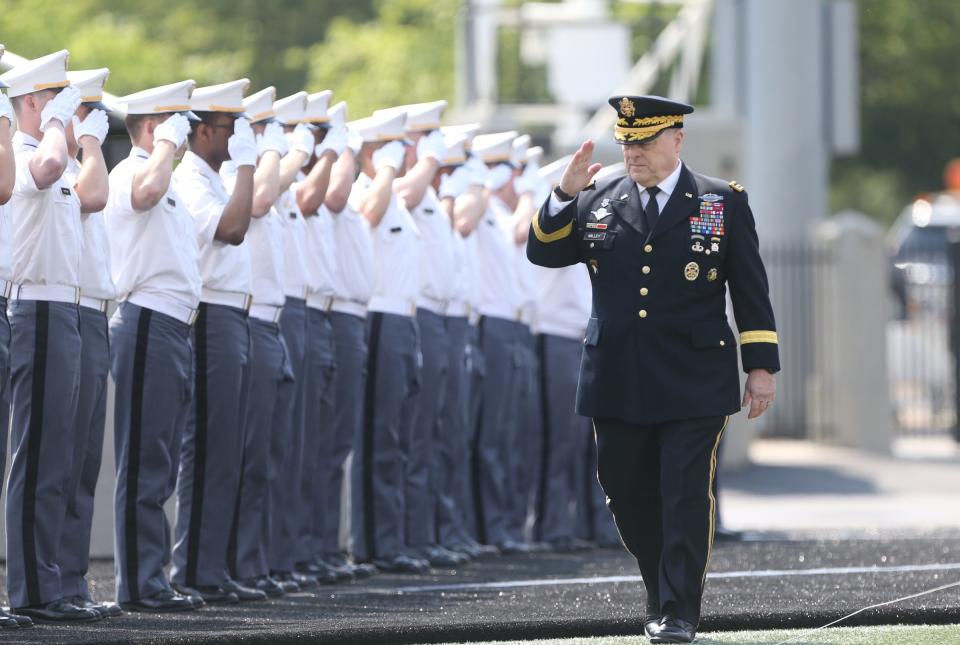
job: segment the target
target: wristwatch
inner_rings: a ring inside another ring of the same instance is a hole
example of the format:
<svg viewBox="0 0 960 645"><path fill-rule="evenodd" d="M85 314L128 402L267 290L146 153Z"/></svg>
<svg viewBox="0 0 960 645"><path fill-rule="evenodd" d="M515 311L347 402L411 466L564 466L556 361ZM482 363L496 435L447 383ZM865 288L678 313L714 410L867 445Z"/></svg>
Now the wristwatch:
<svg viewBox="0 0 960 645"><path fill-rule="evenodd" d="M559 185L554 188L554 193L559 200L563 202L567 202L573 200L575 196L568 194L561 189Z"/></svg>

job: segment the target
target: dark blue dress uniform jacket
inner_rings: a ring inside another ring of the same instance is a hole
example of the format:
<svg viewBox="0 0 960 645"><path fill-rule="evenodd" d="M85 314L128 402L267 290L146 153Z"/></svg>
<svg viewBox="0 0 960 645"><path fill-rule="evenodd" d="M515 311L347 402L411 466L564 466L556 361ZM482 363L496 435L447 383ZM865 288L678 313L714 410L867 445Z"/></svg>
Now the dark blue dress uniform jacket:
<svg viewBox="0 0 960 645"><path fill-rule="evenodd" d="M760 256L754 219L741 185L693 173L684 164L677 185L651 232L647 230L638 187L629 176L612 178L582 192L555 216L548 216L545 203L534 219L527 247L528 258L535 264L553 268L586 262L593 286L593 311L585 333L576 411L586 417L619 419L633 424L650 424L683 419L736 413L741 407L736 339L726 317L726 289L730 288L739 337L744 371L760 368L779 371L777 338L766 273Z"/></svg>

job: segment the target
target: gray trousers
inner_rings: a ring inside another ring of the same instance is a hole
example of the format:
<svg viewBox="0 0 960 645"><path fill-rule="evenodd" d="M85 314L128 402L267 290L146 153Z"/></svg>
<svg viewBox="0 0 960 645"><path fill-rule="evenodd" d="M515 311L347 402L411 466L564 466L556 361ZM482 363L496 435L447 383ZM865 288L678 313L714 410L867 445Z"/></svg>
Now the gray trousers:
<svg viewBox="0 0 960 645"><path fill-rule="evenodd" d="M325 465L318 475L321 480L323 508L318 513L323 519L320 541L321 554L334 554L340 551L339 538L342 493L345 462L356 439L361 436L363 417L363 396L366 377L367 357L366 319L346 313L331 312L330 321L333 329L336 367L333 385L333 437L329 450L322 450L320 457ZM360 503L355 497L351 504Z"/></svg>
<svg viewBox="0 0 960 645"><path fill-rule="evenodd" d="M539 367L539 385L541 432L539 467L536 484L537 488L534 539L538 541L553 541L577 537L573 511L580 486L575 481L571 473L585 469L585 464L578 466L577 460L582 458L585 418L577 415L574 410L579 374L581 344L580 340L542 334L536 338Z"/></svg>
<svg viewBox="0 0 960 645"><path fill-rule="evenodd" d="M251 346L247 313L239 308L201 303L193 331L195 394L181 449L180 470L177 486L177 514L171 580L190 587L220 585L227 579L227 548L240 477L242 448L245 434L246 403L249 387Z"/></svg>
<svg viewBox="0 0 960 645"><path fill-rule="evenodd" d="M441 468L440 457L437 442L446 429L442 427L441 412L445 403L449 356L449 344L444 317L426 310L418 309L417 314L422 362L419 397L415 409L415 415L406 444L400 447L406 457L405 480L406 544L415 547L436 544L436 504L434 479Z"/></svg>
<svg viewBox="0 0 960 645"><path fill-rule="evenodd" d="M49 603L63 597L59 554L65 517L64 497L69 483L74 447L73 423L79 394L81 351L78 305L43 301L14 301L10 306L11 344L12 426L11 438L12 458L6 509L7 553L7 586L11 607L23 607Z"/></svg>
<svg viewBox="0 0 960 645"><path fill-rule="evenodd" d="M304 413L305 425L303 439L303 448L300 453L300 495L299 506L294 515L301 520L297 536L295 562L309 562L323 554L322 538L327 522L338 523L336 519L328 517L324 514L327 494L325 485L329 477L325 472L335 435L333 423L333 383L336 370L334 336L329 313L312 308L307 308L307 345L306 356Z"/></svg>
<svg viewBox="0 0 960 645"><path fill-rule="evenodd" d="M189 326L163 314L124 301L110 321L110 335L112 372L115 383L114 434L116 465L116 483L114 517L116 554L117 598L119 602L134 601L170 587L164 569L171 561L170 529L163 506L175 490L182 439L189 415L193 389L193 361Z"/></svg>
<svg viewBox="0 0 960 645"><path fill-rule="evenodd" d="M268 574L267 545L263 540L270 523L270 458L274 431L273 420L279 391L284 383L292 384L293 376L286 353L286 349L278 324L250 317L249 324L253 349L251 365L250 390L246 406L246 430L243 449L241 474L228 547L227 563L231 577L241 580ZM277 473L272 472L274 483Z"/></svg>
<svg viewBox="0 0 960 645"><path fill-rule="evenodd" d="M355 446L352 479L355 503L352 512L353 555L360 561L397 556L405 548L404 505L405 460L401 447L408 444L419 387L419 336L416 320L410 317L374 312L369 315L369 348L367 378L364 397L364 428Z"/></svg>
<svg viewBox="0 0 960 645"><path fill-rule="evenodd" d="M541 432L539 382L539 369L533 336L525 324L516 324L517 342L516 354L518 363L517 380L514 392L516 399L516 413L512 425L512 433L505 456L506 461L510 464L508 476L509 532L511 539L518 541L527 541L528 524L532 518L537 489L537 475L540 471L541 449Z"/></svg>
<svg viewBox="0 0 960 645"><path fill-rule="evenodd" d="M0 472L5 472L6 464L6 452L10 420L10 353L11 329L7 314L7 299L0 296ZM2 493L2 478L0 478L0 493Z"/></svg>
<svg viewBox="0 0 960 645"><path fill-rule="evenodd" d="M518 383L520 376L520 358L518 354L518 324L512 321L484 316L479 323L479 341L485 364L477 432L474 440L473 471L474 510L476 517L477 538L485 544L500 544L511 539L511 510L513 506L514 484L511 476L513 461L509 452L514 449L516 421L519 410Z"/></svg>
<svg viewBox="0 0 960 645"><path fill-rule="evenodd" d="M79 309L82 344L81 357L81 377L77 412L74 422L74 451L71 477L67 491L66 515L60 549L62 589L65 596L77 595L91 598L85 577L88 568L95 493L102 457L106 412L108 375L110 368L110 349L108 337L108 323L105 313L82 306Z"/></svg>
<svg viewBox="0 0 960 645"><path fill-rule="evenodd" d="M299 515L302 456L304 437L304 400L306 392L306 305L304 299L287 297L280 320L280 329L285 343L294 381L282 384L279 388L273 422L274 426L268 480L270 510L268 532L264 539L268 546L267 557L270 570L276 572L292 572L295 562L295 552L301 519Z"/></svg>
<svg viewBox="0 0 960 645"><path fill-rule="evenodd" d="M477 523L478 516L477 503L479 496L480 465L477 441L482 420L483 387L486 375L486 365L480 342L480 333L479 324L471 324L468 331L467 362L468 393L467 400L467 465L461 472L467 475L459 492L461 496L460 502L469 536L478 541L481 533Z"/></svg>
<svg viewBox="0 0 960 645"><path fill-rule="evenodd" d="M436 516L436 539L438 544L448 547L464 542L468 537L464 520L462 501L468 480L467 476L469 463L468 429L469 383L467 350L471 328L466 317L446 317L445 322L447 341L447 369L445 381L446 389L435 439L436 462L432 474L431 484Z"/></svg>

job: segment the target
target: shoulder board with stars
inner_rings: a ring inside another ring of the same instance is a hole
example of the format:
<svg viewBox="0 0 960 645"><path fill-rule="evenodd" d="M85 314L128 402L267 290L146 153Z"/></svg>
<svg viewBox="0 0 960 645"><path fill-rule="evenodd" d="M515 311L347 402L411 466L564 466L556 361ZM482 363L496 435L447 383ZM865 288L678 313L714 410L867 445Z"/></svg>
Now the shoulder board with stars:
<svg viewBox="0 0 960 645"><path fill-rule="evenodd" d="M742 192L745 190L743 186L736 181L732 179L729 183L729 186L734 190L738 192Z"/></svg>

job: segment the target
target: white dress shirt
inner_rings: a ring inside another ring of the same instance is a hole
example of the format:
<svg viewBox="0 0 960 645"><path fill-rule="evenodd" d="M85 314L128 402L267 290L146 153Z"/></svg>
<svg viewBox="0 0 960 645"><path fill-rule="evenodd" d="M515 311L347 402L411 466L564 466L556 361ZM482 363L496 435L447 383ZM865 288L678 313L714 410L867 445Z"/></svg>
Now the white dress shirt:
<svg viewBox="0 0 960 645"><path fill-rule="evenodd" d="M474 293L476 289L475 280L475 269L474 254L471 247L476 248L454 228L452 235L452 245L454 268L452 283L454 294L448 307L448 315L463 317L469 315L475 299Z"/></svg>
<svg viewBox="0 0 960 645"><path fill-rule="evenodd" d="M13 281L18 284L56 286L78 288L80 284L80 260L83 241L80 202L70 180L62 175L52 186L41 190L37 186L28 166L40 142L31 136L19 131L12 136L16 165L16 177L13 195L9 203L12 214L13 234Z"/></svg>
<svg viewBox="0 0 960 645"><path fill-rule="evenodd" d="M118 164L109 174L109 196L104 215L111 255L111 269L119 300L127 300L172 315L178 310L185 313L177 318L188 319L189 311L197 308L201 293L202 282L199 270L199 250L195 225L172 181L165 194L153 208L147 211L135 211L132 205L132 184L134 176L149 159L149 153L135 146L129 156Z"/></svg>
<svg viewBox="0 0 960 645"><path fill-rule="evenodd" d="M0 205L0 281L7 282L12 282L12 257L13 239L12 214L8 203ZM3 289L0 289L1 296Z"/></svg>
<svg viewBox="0 0 960 645"><path fill-rule="evenodd" d="M81 296L101 300L112 300L116 298L116 289L112 279L110 265L110 247L103 212L81 214L83 241L80 268L80 280ZM68 165L65 175L70 183L75 186L81 167L79 162L73 158L68 160Z"/></svg>
<svg viewBox="0 0 960 645"><path fill-rule="evenodd" d="M308 285L310 279L307 255L307 223L296 201L296 182L286 191L280 195L276 203L276 207L282 217L284 236L285 260L285 294L289 297L305 299ZM304 175L300 172L298 181L303 179Z"/></svg>
<svg viewBox="0 0 960 645"><path fill-rule="evenodd" d="M414 316L420 281L420 234L411 215L394 193L391 197L386 212L378 225L372 232L373 237L375 266L373 294L368 304L368 311ZM350 197L351 206L358 211L373 179L362 173L354 184Z"/></svg>
<svg viewBox="0 0 960 645"><path fill-rule="evenodd" d="M534 267L537 286L536 332L574 339L582 339L591 313L592 301L592 287L586 267L582 263L557 269Z"/></svg>
<svg viewBox="0 0 960 645"><path fill-rule="evenodd" d="M410 211L420 232L420 296L418 300L418 306L438 314L444 315L451 299L456 295L455 274L455 266L453 252L453 239L454 231L450 220L441 206L440 201L433 187L428 186L420 203Z"/></svg>
<svg viewBox="0 0 960 645"><path fill-rule="evenodd" d="M321 205L317 213L306 218L307 228L307 265L309 270L308 291L310 295L308 304L317 307L322 304L324 299L332 298L334 294L334 285L337 272L333 217L325 206Z"/></svg>
<svg viewBox="0 0 960 645"><path fill-rule="evenodd" d="M348 203L341 212L334 216L334 231L337 272L334 277L334 301L332 310L361 315L365 312L367 303L373 294L375 271L375 261L371 228L368 221Z"/></svg>
<svg viewBox="0 0 960 645"><path fill-rule="evenodd" d="M508 235L501 223L504 218L510 218L513 211L496 196L490 196L487 210L479 222L473 234L477 239L477 248L479 260L479 295L478 310L480 315L518 321L522 301L517 273L516 250L513 235Z"/></svg>
<svg viewBox="0 0 960 645"><path fill-rule="evenodd" d="M176 190L194 221L200 254L200 270L204 291L223 292L234 294L249 294L251 289L250 254L244 243L233 245L216 240L215 235L225 208L230 200L230 195L220 175L210 167L208 163L189 150L173 174L173 180ZM206 296L202 295L201 300L207 300Z"/></svg>

